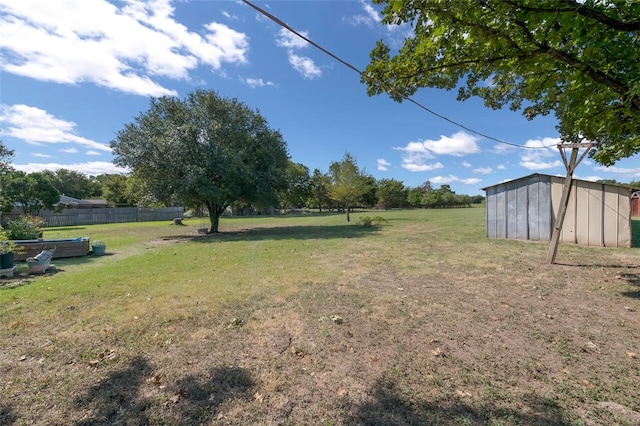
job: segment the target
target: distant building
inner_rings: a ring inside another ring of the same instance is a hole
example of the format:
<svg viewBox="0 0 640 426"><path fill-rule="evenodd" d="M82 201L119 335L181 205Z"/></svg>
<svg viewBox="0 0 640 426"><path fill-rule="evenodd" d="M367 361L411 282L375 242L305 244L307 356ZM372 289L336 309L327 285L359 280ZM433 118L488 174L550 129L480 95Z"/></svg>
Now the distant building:
<svg viewBox="0 0 640 426"><path fill-rule="evenodd" d="M84 200L78 199L64 195L61 195L60 198L59 205L63 205L69 209L82 209L101 208L105 208L109 206L106 200L100 199Z"/></svg>
<svg viewBox="0 0 640 426"><path fill-rule="evenodd" d="M483 188L486 193L486 230L488 238L498 238L549 241L553 231L564 184L564 178L555 176L540 174L534 174L517 179ZM560 242L591 246L630 247L632 239L631 226L631 202L632 194L637 194L639 190L619 185L606 184L574 179L560 238Z"/></svg>

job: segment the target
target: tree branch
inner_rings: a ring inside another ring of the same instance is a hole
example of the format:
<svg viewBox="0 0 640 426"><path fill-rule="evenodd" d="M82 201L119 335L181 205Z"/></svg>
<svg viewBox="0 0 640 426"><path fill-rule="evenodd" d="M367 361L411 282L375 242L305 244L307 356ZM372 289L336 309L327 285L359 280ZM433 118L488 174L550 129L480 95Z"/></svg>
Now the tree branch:
<svg viewBox="0 0 640 426"><path fill-rule="evenodd" d="M522 0L504 0L505 3L527 12L544 13L556 12L561 13L574 13L597 21L613 29L621 31L636 31L640 30L640 20L622 21L615 19L605 14L598 10L580 3L574 0L559 0L559 2L566 4L565 8L555 7L533 6L523 5Z"/></svg>

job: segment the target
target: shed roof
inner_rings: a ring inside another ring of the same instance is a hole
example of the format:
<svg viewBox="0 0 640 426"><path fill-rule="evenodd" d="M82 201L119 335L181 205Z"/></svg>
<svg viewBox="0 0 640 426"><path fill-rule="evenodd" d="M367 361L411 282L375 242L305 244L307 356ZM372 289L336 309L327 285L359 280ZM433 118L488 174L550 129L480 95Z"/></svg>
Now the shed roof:
<svg viewBox="0 0 640 426"><path fill-rule="evenodd" d="M481 188L481 190L485 191L490 188L491 188L507 183L511 182L515 182L529 179L535 177L543 177L556 178L564 179L564 176L550 175L546 174L535 173L510 180L501 182L496 184ZM574 181L586 182L599 183L610 186L614 187L618 187L627 188L631 191L640 191L640 188L634 188L626 186L627 185L596 182L573 178Z"/></svg>

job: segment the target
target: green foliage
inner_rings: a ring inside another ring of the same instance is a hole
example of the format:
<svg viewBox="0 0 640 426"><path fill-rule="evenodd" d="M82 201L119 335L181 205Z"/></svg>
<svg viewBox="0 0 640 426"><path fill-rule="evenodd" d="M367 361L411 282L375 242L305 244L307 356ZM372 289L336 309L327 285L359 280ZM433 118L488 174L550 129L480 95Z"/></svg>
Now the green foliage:
<svg viewBox="0 0 640 426"><path fill-rule="evenodd" d="M329 197L338 202L343 204L347 213L347 221L350 221L350 208L363 196L372 190L371 180L358 167L355 159L348 151L344 156L342 161L338 162L333 162L330 166L329 173L331 184L328 193Z"/></svg>
<svg viewBox="0 0 640 426"><path fill-rule="evenodd" d="M60 194L51 182L47 174L43 173L35 173L27 174L21 171L11 171L3 177L2 197L5 199L5 208L11 207L15 203L19 203L22 207L24 213L28 215L35 215L44 208L53 210L60 199Z"/></svg>
<svg viewBox="0 0 640 426"><path fill-rule="evenodd" d="M360 216L359 219L359 225L366 227L379 226L384 224L388 224L388 220L381 216L377 215L372 217L368 216Z"/></svg>
<svg viewBox="0 0 640 426"><path fill-rule="evenodd" d="M371 227L372 225L372 221L371 217L367 216L363 216L359 217L359 224L362 226L367 227Z"/></svg>
<svg viewBox="0 0 640 426"><path fill-rule="evenodd" d="M16 246L15 242L10 240L6 231L1 227L0 228L0 255L10 253L15 251L16 247Z"/></svg>
<svg viewBox="0 0 640 426"><path fill-rule="evenodd" d="M6 232L9 239L16 240L25 240L38 238L45 223L41 217L28 215L22 215L14 219L9 221L7 225Z"/></svg>
<svg viewBox="0 0 640 426"><path fill-rule="evenodd" d="M288 156L285 143L280 133L269 128L265 118L237 100L223 98L211 91L198 90L191 93L183 100L171 97L153 98L148 111L140 115L117 134L117 138L111 142L116 164L130 168L136 178L141 180L156 200L162 200L166 203L180 202L186 205L205 205L208 211L211 223L211 232L217 232L219 217L231 203L248 204L261 207L277 204L276 192L286 187L286 175Z"/></svg>
<svg viewBox="0 0 640 426"><path fill-rule="evenodd" d="M277 192L280 203L280 207L285 210L289 208L297 208L304 207L306 200L310 197L312 192L311 185L311 179L309 175L309 169L302 164L289 160L286 170L286 187Z"/></svg>
<svg viewBox="0 0 640 426"><path fill-rule="evenodd" d="M103 194L99 183L82 173L66 169L59 169L55 171L46 170L41 173L48 177L52 184L60 194L79 199L87 199L98 198Z"/></svg>
<svg viewBox="0 0 640 426"><path fill-rule="evenodd" d="M14 154L14 152L5 147L2 141L0 139L0 175L4 174L8 170L10 169L10 165L9 161Z"/></svg>
<svg viewBox="0 0 640 426"><path fill-rule="evenodd" d="M382 179L378 181L376 193L378 204L382 205L386 209L401 207L407 204L407 200L408 192L403 183L400 181L393 179Z"/></svg>
<svg viewBox="0 0 640 426"><path fill-rule="evenodd" d="M307 203L309 207L313 207L318 208L321 212L323 207L329 207L330 199L328 195L331 182L330 177L326 174L322 173L319 169L314 169L313 174L310 179L311 194L310 201Z"/></svg>
<svg viewBox="0 0 640 426"><path fill-rule="evenodd" d="M591 155L602 165L611 165L620 159L640 152L640 34L640 1L595 0L554 2L499 0L490 1L446 0L407 1L373 0L384 7L383 24L410 24L414 31L397 53L380 41L370 54L371 61L363 78L370 95L388 92L393 99L400 101L423 86L450 90L458 87L458 99L465 100L475 96L482 98L486 106L495 109L507 106L513 110L521 110L528 119L554 112L559 122L558 130L565 141L576 142L586 139L598 143Z"/></svg>

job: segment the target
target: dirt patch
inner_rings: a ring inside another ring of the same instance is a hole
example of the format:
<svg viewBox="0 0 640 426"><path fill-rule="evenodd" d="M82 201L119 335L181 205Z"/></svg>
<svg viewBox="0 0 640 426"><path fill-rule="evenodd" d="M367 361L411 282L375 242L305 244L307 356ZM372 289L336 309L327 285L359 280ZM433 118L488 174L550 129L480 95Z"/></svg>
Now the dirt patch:
<svg viewBox="0 0 640 426"><path fill-rule="evenodd" d="M604 251L562 255L563 264L548 266L537 257L512 255L494 261L469 262L466 268L455 267L445 259L433 263L427 273L416 273L388 262L372 262L375 252L364 249L349 262L368 262L368 267L356 264L334 282L302 282L292 296L264 296L231 303L219 311L200 306L192 312L180 312L170 319L134 321L122 330L113 330L106 324L73 325L80 331L44 330L38 333L21 321L19 300L15 301L2 326L3 350L0 354L0 424L163 424L278 425L319 424L346 425L575 425L638 425L640 377L640 268L635 257ZM75 307L58 315L73 318Z"/></svg>

